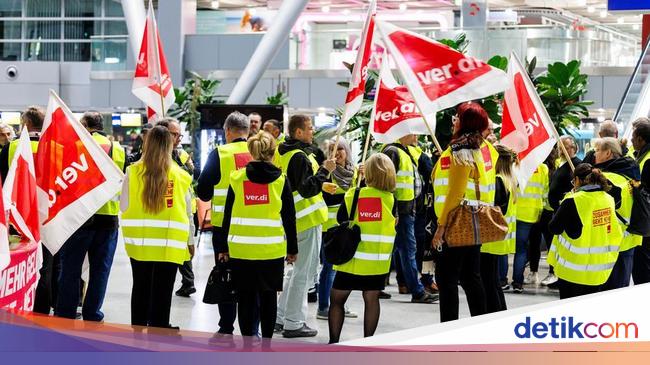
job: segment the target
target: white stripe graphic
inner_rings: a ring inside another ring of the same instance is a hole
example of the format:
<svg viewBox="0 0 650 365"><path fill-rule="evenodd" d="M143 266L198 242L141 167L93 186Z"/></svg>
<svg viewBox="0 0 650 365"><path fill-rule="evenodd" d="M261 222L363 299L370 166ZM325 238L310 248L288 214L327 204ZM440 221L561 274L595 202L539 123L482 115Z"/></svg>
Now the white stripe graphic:
<svg viewBox="0 0 650 365"><path fill-rule="evenodd" d="M362 234L361 235L361 241L372 242L389 243L393 243L395 238L394 236L382 235Z"/></svg>
<svg viewBox="0 0 650 365"><path fill-rule="evenodd" d="M326 204L322 201L321 201L306 208L296 213L296 218L298 219L302 218L315 211L323 207L326 207Z"/></svg>
<svg viewBox="0 0 650 365"><path fill-rule="evenodd" d="M276 244L284 242L284 236L272 236L264 237L252 236L230 235L228 239L229 242L241 244Z"/></svg>
<svg viewBox="0 0 650 365"><path fill-rule="evenodd" d="M173 221L164 220L142 219L123 219L120 224L124 227L142 227L167 228L176 229L180 230L189 231L189 223L185 223Z"/></svg>
<svg viewBox="0 0 650 365"><path fill-rule="evenodd" d="M231 221L231 225L251 226L272 227L282 227L282 221L278 219L279 220L267 219L247 218L237 217L233 217Z"/></svg>
<svg viewBox="0 0 650 365"><path fill-rule="evenodd" d="M164 239L138 238L124 237L124 243L139 246L164 247L168 247L180 249L184 249L188 247L187 242L179 241L178 240Z"/></svg>
<svg viewBox="0 0 650 365"><path fill-rule="evenodd" d="M385 261L390 259L391 255L391 254L366 253L364 253L366 252L356 252L354 256L355 259L359 259L373 261Z"/></svg>

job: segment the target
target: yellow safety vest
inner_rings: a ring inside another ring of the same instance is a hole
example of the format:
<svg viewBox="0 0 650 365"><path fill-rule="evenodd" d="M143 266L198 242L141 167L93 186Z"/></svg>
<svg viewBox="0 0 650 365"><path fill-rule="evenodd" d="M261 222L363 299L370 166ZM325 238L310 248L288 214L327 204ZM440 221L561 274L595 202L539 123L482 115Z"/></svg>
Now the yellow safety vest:
<svg viewBox="0 0 650 365"><path fill-rule="evenodd" d="M542 162L537 168L529 180L523 193L518 195L517 208L517 220L528 223L535 223L539 221L544 207L544 198L548 195L549 185L549 171L547 166Z"/></svg>
<svg viewBox="0 0 650 365"><path fill-rule="evenodd" d="M125 151L119 143L113 143L104 135L95 132L91 134L93 138L107 154L109 154L111 158L118 168L123 171L125 163L126 157ZM104 215L117 216L119 212L119 193L118 193L95 213L97 214Z"/></svg>
<svg viewBox="0 0 650 365"><path fill-rule="evenodd" d="M516 247L516 231L517 213L520 207L519 208L520 197L515 202L515 198L517 191L509 191L508 207L504 216L508 224L508 232L504 240L493 242L484 242L481 246L481 252L496 255L505 255L515 253ZM504 177L497 175L500 178L504 181Z"/></svg>
<svg viewBox="0 0 650 365"><path fill-rule="evenodd" d="M390 262L396 233L395 226L395 218L392 213L392 209L395 202L393 194L370 187L360 188L359 198L354 223L360 227L361 235L361 240L352 260L342 265L335 265L334 270L357 275L380 275L388 273L390 268ZM355 190L351 188L345 195L345 203L349 215Z"/></svg>
<svg viewBox="0 0 650 365"><path fill-rule="evenodd" d="M281 133L278 137L276 141L277 143L278 144L283 143L286 139L286 135L283 133Z"/></svg>
<svg viewBox="0 0 650 365"><path fill-rule="evenodd" d="M415 171L411 156L400 148L393 145L387 145L382 148L382 153L389 147L393 147L398 151L399 161L399 166L396 172L397 175L396 180L396 190L395 195L398 201L410 201L415 199Z"/></svg>
<svg viewBox="0 0 650 365"><path fill-rule="evenodd" d="M161 212L154 214L146 212L139 202L142 196L144 185L142 178L144 171L144 166L140 161L127 168L129 196L130 200L129 207L122 215L121 223L126 251L129 257L141 261L154 261L175 263L179 265L190 259L188 244L190 226L185 197L191 185L192 177L175 164L171 165L168 174L168 185L167 192L164 197L166 206Z"/></svg>
<svg viewBox="0 0 650 365"><path fill-rule="evenodd" d="M286 253L286 239L281 217L282 202L281 197L285 181L285 175L281 176L270 184L259 184L249 181L245 170L233 171L230 179L235 198L233 205L228 238L229 255L234 258L250 260L268 260L284 257Z"/></svg>
<svg viewBox="0 0 650 365"><path fill-rule="evenodd" d="M220 181L214 187L212 202L211 219L211 224L215 227L222 227L223 216L228 189L230 182L230 176L232 172L244 168L252 158L248 150L247 141L239 141L217 146L219 156L220 168Z"/></svg>
<svg viewBox="0 0 650 365"><path fill-rule="evenodd" d="M629 183L629 181L625 176L611 172L604 172L605 177L615 186L621 190L621 203L616 212L626 221L621 223L623 230L623 239L620 246L620 252L625 251L640 245L642 244L643 237L639 235L629 233L626 229L629 225L632 209L633 201L632 188Z"/></svg>
<svg viewBox="0 0 650 365"><path fill-rule="evenodd" d="M640 170L642 173L645 164L650 158L650 152L648 152L641 158L639 164Z"/></svg>
<svg viewBox="0 0 650 365"><path fill-rule="evenodd" d="M12 161L18 146L19 140L17 139L18 140L14 140L9 143L8 158L8 166L11 166ZM38 147L39 141L36 141L30 140L30 145L32 153L34 156L34 160L36 160L36 156L35 156L38 150Z"/></svg>
<svg viewBox="0 0 650 365"><path fill-rule="evenodd" d="M615 203L613 198L604 191L598 191L590 192L580 191L575 193L568 193L564 199L574 199L583 229L581 235L578 239L572 239L564 232L560 235L554 237L552 245L549 251L547 261L554 269L555 275L562 279L572 283L595 286L605 283L608 279L617 259L621 242L623 237L621 228L615 213Z"/></svg>
<svg viewBox="0 0 650 365"><path fill-rule="evenodd" d="M179 158L182 164L185 165L189 159L190 158L190 154L183 149L181 148L179 151Z"/></svg>
<svg viewBox="0 0 650 365"><path fill-rule="evenodd" d="M295 187L292 187L293 191L293 195L296 213L296 224L298 233L322 224L328 220L328 210L321 193L309 198L302 197ZM293 156L299 153L306 154L312 164L312 168L314 175L318 170L319 166L313 154L308 155L300 149L296 149L279 156L278 164L285 175L287 174L289 164Z"/></svg>
<svg viewBox="0 0 650 365"><path fill-rule="evenodd" d="M407 148L409 152L409 154L413 157L413 161L414 161L417 168L419 165L419 159L423 152L422 149L418 146L412 146L408 145Z"/></svg>
<svg viewBox="0 0 650 365"><path fill-rule="evenodd" d="M479 180L480 202L476 197L474 177L470 177L466 185L465 198L469 204L475 205L482 203L490 205L494 205L496 172L495 168L498 157L498 153L491 143L484 141L481 145L480 152L474 154L474 160L476 161L479 172ZM437 217L441 216L444 205L449 189L449 171L452 161L451 149L447 148L442 154L434 167L432 174L433 187L434 191L434 210Z"/></svg>
<svg viewBox="0 0 650 365"><path fill-rule="evenodd" d="M333 204L327 206L328 210L328 220L324 223L322 229L324 233L332 227L338 226L337 217L338 210L341 204ZM357 174L358 172L356 168L355 168L350 188L354 189L356 186ZM347 192L337 185L337 189L334 195L339 195L343 196ZM336 184L336 180L332 178L332 183Z"/></svg>

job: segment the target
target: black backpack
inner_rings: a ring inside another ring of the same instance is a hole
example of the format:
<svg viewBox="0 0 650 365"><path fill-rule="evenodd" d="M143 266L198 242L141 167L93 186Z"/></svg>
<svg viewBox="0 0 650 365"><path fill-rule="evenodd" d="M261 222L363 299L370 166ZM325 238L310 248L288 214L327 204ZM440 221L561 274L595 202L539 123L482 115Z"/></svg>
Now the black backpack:
<svg viewBox="0 0 650 365"><path fill-rule="evenodd" d="M630 220L627 232L645 237L650 237L650 192L644 184L640 184L634 180L630 180L629 183L632 189L633 201Z"/></svg>
<svg viewBox="0 0 650 365"><path fill-rule="evenodd" d="M340 265L350 261L354 256L361 240L360 226L354 224L354 220L360 189L356 188L354 195L352 205L348 221L344 222L337 226L333 227L326 232L324 236L323 249L323 256L328 263L335 265Z"/></svg>

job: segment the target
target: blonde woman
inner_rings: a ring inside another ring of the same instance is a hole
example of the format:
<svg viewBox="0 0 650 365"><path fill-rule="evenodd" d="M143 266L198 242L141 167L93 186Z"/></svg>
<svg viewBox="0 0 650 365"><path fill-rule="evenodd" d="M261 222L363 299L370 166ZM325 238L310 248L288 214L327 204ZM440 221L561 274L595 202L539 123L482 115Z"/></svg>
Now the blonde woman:
<svg viewBox="0 0 650 365"><path fill-rule="evenodd" d="M183 262L189 260L194 253L193 238L190 232L194 232L191 207L192 192L190 191L192 178L172 161L173 138L168 129L156 125L149 133L140 160L127 168L121 196L122 226L126 251L131 261L133 280L131 303L131 321L132 325L172 328L169 321L172 295L177 269Z"/></svg>
<svg viewBox="0 0 650 365"><path fill-rule="evenodd" d="M360 189L358 199L356 212L351 219L360 227L361 241L352 260L342 265L334 266L336 272L330 296L329 320L330 343L338 343L345 316L345 304L352 290L361 290L364 301L364 337L373 336L378 323L380 311L379 294L385 287L385 277L390 269L390 261L396 233L396 206L393 192L396 186L396 173L392 162L385 154L374 154L365 163L365 181L367 186ZM338 223L348 221L356 189L350 189L346 193L337 215Z"/></svg>
<svg viewBox="0 0 650 365"><path fill-rule="evenodd" d="M249 151L253 159L243 169L232 172L226 200L222 227L228 244L228 252L219 253L219 260L230 261L233 271L233 278L238 295L238 320L242 336L253 336L257 331L256 325L258 305L259 300L259 316L263 338L269 339L273 336L277 309L277 293L283 290L284 260L292 264L297 258L298 250L294 201L292 192L286 176L272 163L276 147L275 137L263 131L249 138L247 142Z"/></svg>
<svg viewBox="0 0 650 365"><path fill-rule="evenodd" d="M517 190L518 184L514 172L514 168L518 161L516 153L503 145L496 145L495 148L498 153L498 158L496 164L495 205L499 206L508 223L508 233L503 240L496 242L485 242L481 247L480 268L482 282L485 290L487 313L491 313L508 309L500 282L498 264L500 257L515 253L516 235Z"/></svg>

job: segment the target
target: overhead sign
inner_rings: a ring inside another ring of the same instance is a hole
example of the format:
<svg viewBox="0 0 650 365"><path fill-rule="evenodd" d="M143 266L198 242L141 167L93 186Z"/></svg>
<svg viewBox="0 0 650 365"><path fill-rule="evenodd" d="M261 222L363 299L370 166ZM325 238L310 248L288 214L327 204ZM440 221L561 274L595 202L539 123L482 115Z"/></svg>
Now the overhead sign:
<svg viewBox="0 0 650 365"><path fill-rule="evenodd" d="M639 11L650 12L650 0L608 0L608 11Z"/></svg>

